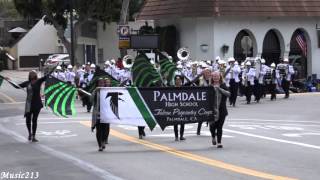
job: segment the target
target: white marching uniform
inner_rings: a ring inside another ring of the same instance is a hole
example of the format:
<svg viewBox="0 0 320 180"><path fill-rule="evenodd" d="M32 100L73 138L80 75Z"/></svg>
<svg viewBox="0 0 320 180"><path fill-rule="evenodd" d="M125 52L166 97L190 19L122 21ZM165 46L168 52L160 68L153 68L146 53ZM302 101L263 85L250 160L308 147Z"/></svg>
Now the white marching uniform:
<svg viewBox="0 0 320 180"><path fill-rule="evenodd" d="M232 67L230 66L229 65L226 69L226 72L228 71L227 75L226 73L225 81L227 87L230 87L230 80L233 79L234 79L236 83L239 83L240 81L239 74L241 73L241 69L239 65L235 65L231 68L233 69L229 69Z"/></svg>
<svg viewBox="0 0 320 180"><path fill-rule="evenodd" d="M244 69L242 76L243 76L243 80L247 79L247 81L251 84L249 85L254 85L255 76L256 74L256 70L254 68L250 68L248 71L248 69ZM244 81L243 83L245 83Z"/></svg>
<svg viewBox="0 0 320 180"><path fill-rule="evenodd" d="M65 75L65 73L63 72L57 71L59 72L55 72L53 73L53 77L54 77L62 81L65 81L66 80Z"/></svg>
<svg viewBox="0 0 320 180"><path fill-rule="evenodd" d="M130 86L128 85L131 85L132 81L132 78L131 71L127 69L122 69L124 70L121 70L119 75L120 79L120 82L128 81L126 83L126 85Z"/></svg>
<svg viewBox="0 0 320 180"><path fill-rule="evenodd" d="M72 71L68 70L65 72L65 78L66 82L70 82L71 84L75 84L75 78L76 74Z"/></svg>
<svg viewBox="0 0 320 180"><path fill-rule="evenodd" d="M262 64L259 75L258 80L259 84L264 84L264 76L266 75L267 71L267 69L270 67L266 66L268 65Z"/></svg>

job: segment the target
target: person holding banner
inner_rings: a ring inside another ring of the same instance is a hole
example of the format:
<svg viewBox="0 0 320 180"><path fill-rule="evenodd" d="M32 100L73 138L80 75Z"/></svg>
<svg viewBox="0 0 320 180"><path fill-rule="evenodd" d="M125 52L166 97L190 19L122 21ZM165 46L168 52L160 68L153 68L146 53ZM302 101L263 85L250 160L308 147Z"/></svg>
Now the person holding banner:
<svg viewBox="0 0 320 180"><path fill-rule="evenodd" d="M96 137L99 148L98 151L103 151L104 148L105 150L105 144L107 143L109 134L110 124L104 121L100 118L100 92L99 87L106 87L106 79L104 78L99 78L97 82L97 87L93 92L91 98L92 98L93 106L92 119L92 123L91 127L92 133L96 128ZM107 131L107 135L105 134Z"/></svg>
<svg viewBox="0 0 320 180"><path fill-rule="evenodd" d="M178 75L176 76L175 77L175 87L180 87L182 86L183 78L182 76ZM183 136L184 134L184 130L185 126L184 123L181 123L180 126L180 139L181 141L186 140ZM174 131L175 137L175 141L178 141L179 140L178 131L178 125L174 125Z"/></svg>
<svg viewBox="0 0 320 180"><path fill-rule="evenodd" d="M230 97L230 92L229 92L227 87L224 83L223 78L221 73L217 72L213 72L212 75L213 87L215 92L214 105L215 108L214 113L214 121L210 123L210 130L212 138L212 145L217 145L217 148L223 148L223 145L221 144L223 129L222 131L223 127L225 120L225 119L228 114L226 103L228 97ZM215 137L216 133L217 131L217 142Z"/></svg>
<svg viewBox="0 0 320 180"><path fill-rule="evenodd" d="M43 78L38 79L37 73L34 71L30 71L28 77L28 81L18 84L13 83L8 77L5 78L12 86L18 89L21 89L26 88L27 96L26 100L24 117L26 118L26 124L28 131L28 140L32 142L38 142L38 141L35 136L37 136L36 135L38 116L43 106L40 93L42 83L46 81L47 76L41 77ZM50 72L48 75L51 74Z"/></svg>

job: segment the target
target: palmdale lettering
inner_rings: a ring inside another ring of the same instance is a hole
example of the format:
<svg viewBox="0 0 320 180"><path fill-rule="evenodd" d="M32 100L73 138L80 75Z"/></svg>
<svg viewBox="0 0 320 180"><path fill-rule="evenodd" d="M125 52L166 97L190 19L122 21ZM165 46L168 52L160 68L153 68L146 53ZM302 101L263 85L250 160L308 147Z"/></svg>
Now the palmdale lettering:
<svg viewBox="0 0 320 180"><path fill-rule="evenodd" d="M154 100L155 102L172 101L172 102L177 101L206 101L207 99L207 92L167 92L169 93L158 91L154 91L153 94Z"/></svg>

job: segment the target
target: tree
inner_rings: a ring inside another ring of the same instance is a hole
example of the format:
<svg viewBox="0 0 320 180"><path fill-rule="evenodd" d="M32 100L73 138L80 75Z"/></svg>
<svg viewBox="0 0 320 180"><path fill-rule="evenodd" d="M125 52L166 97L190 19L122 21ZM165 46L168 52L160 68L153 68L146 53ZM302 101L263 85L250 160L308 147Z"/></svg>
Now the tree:
<svg viewBox="0 0 320 180"><path fill-rule="evenodd" d="M7 19L15 19L20 18L19 14L16 9L14 5L13 1L9 0L0 0L0 18Z"/></svg>
<svg viewBox="0 0 320 180"><path fill-rule="evenodd" d="M25 17L34 18L40 18L44 17L45 23L51 24L56 28L58 37L59 37L69 53L71 52L71 44L65 36L65 31L67 27L68 23L68 19L71 11L75 16L77 22L75 25L75 32L79 32L79 30L82 24L89 20L97 20L106 23L113 21L118 21L120 14L121 5L120 0L60 0L14 0L15 7L19 13ZM75 43L76 41L77 33L75 33Z"/></svg>
<svg viewBox="0 0 320 180"><path fill-rule="evenodd" d="M44 20L47 23L52 25L56 28L58 36L59 37L69 53L71 52L71 44L65 36L65 31L68 24L68 20L70 12L73 12L77 21L74 28L75 34L74 38L77 43L77 32L79 32L81 25L88 20L95 20L100 21L104 23L104 29L106 24L114 21L118 22L120 18L120 14L121 10L122 0L14 0L15 6L19 13L25 17L34 18L40 18L45 17ZM133 15L138 11L144 2L144 0L133 0L130 4L130 14ZM130 20L132 17L130 16Z"/></svg>

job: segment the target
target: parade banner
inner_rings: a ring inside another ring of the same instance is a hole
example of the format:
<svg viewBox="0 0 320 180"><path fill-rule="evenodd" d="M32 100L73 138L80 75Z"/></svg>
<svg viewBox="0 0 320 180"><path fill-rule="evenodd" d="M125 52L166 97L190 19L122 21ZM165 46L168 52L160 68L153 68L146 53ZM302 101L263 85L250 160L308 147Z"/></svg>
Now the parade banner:
<svg viewBox="0 0 320 180"><path fill-rule="evenodd" d="M180 124L195 123L203 121L214 121L213 115L214 109L213 104L214 92L211 87L183 87L153 88L137 88L129 87L125 88L118 87L120 88L100 88L100 118L112 124L118 124L138 126L144 126L148 125L151 130L158 124L163 131L168 126Z"/></svg>

